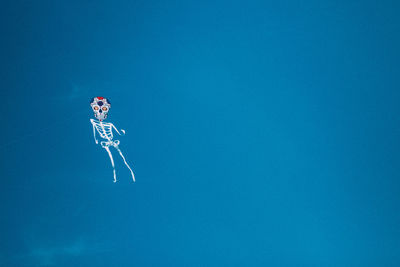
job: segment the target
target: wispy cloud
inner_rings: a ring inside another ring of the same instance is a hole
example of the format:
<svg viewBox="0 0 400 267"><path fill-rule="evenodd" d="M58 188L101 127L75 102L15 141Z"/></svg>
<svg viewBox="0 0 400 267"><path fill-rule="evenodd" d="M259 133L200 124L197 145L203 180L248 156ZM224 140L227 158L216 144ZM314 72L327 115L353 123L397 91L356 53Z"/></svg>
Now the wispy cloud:
<svg viewBox="0 0 400 267"><path fill-rule="evenodd" d="M112 250L104 244L100 243L95 243L82 240L84 239L80 239L73 242L64 245L54 246L36 246L31 248L26 254L18 256L13 260L18 262L24 266L59 266L62 261L66 259L83 256L89 254L93 254L102 253Z"/></svg>
<svg viewBox="0 0 400 267"><path fill-rule="evenodd" d="M68 93L68 99L71 101L73 101L80 98L88 98L93 95L94 91L96 91L91 88L86 87L82 86L78 86L77 84L72 83L70 91Z"/></svg>
<svg viewBox="0 0 400 267"><path fill-rule="evenodd" d="M93 94L97 92L96 87L92 86L88 86L80 85L72 82L67 86L66 90L61 93L57 92L53 93L55 94L51 96L52 101L56 101L58 103L65 103L67 104L80 99L87 99L93 97Z"/></svg>
<svg viewBox="0 0 400 267"><path fill-rule="evenodd" d="M80 255L84 253L89 253L88 248L86 244L81 241L79 241L65 246L57 247L43 247L33 248L27 255L28 260L31 260L37 263L41 266L53 266L57 264L57 260L61 257L75 257Z"/></svg>
<svg viewBox="0 0 400 267"><path fill-rule="evenodd" d="M72 100L76 99L77 98L82 95L82 90L83 92L82 88L78 87L77 85L73 84L68 96L69 99Z"/></svg>
<svg viewBox="0 0 400 267"><path fill-rule="evenodd" d="M70 89L67 95L67 97L70 101L74 101L77 99L90 98L101 95L106 96L104 95L109 95L110 91L110 88L112 88L112 92L114 93L120 90L120 88L115 86L110 83L105 83L94 85L80 85L73 83L71 83Z"/></svg>

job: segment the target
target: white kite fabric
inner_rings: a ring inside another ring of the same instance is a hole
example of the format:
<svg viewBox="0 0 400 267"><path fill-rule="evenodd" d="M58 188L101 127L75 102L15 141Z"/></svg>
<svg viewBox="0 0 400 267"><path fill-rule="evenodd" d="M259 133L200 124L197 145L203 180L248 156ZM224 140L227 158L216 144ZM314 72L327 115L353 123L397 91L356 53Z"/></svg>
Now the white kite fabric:
<svg viewBox="0 0 400 267"><path fill-rule="evenodd" d="M97 97L92 99L91 105L95 116L98 120L90 119L93 127L93 133L96 144L98 144L98 141L96 137L96 131L102 139L106 139L104 141L100 141L101 146L106 150L110 158L113 169L114 181L115 182L117 181L116 174L115 166L112 154L110 150L110 146L114 147L118 151L124 162L130 171L132 176L133 181L135 181L135 177L133 172L126 160L122 152L119 147L120 141L113 139L113 128L119 135L125 135L125 130L121 129L122 134L118 130L112 123L102 121L107 117L107 114L111 106L110 102L105 98L101 97Z"/></svg>

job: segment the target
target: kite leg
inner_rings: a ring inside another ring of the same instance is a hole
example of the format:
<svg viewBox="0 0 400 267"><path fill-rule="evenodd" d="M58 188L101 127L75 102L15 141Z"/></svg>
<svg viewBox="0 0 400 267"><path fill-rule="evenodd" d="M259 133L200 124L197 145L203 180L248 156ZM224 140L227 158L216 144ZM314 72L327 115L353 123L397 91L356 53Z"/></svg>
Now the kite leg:
<svg viewBox="0 0 400 267"><path fill-rule="evenodd" d="M111 161L113 169L114 180L114 184L117 180L116 177L116 173L114 163L114 161L110 150L109 147L104 147L106 151L107 151Z"/></svg>
<svg viewBox="0 0 400 267"><path fill-rule="evenodd" d="M125 164L129 169L131 173L134 183L135 181L135 179L134 174L132 170L126 161L126 160L118 146L116 148L123 159Z"/></svg>

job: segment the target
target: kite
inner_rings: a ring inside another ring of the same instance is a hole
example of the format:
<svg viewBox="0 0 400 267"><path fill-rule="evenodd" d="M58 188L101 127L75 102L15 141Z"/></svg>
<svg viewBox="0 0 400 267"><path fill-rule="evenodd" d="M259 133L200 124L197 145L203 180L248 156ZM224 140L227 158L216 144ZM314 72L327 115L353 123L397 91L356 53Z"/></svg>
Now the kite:
<svg viewBox="0 0 400 267"><path fill-rule="evenodd" d="M105 141L101 141L100 144L107 152L110 158L113 169L114 183L117 181L115 167L113 157L110 148L112 146L118 151L124 162L130 171L132 176L133 181L135 182L135 177L133 172L126 160L122 152L119 147L120 141L113 139L113 128L120 136L125 134L125 130L121 129L122 135L118 130L113 123L107 122L103 122L107 117L109 111L111 107L111 104L109 100L103 97L96 97L92 99L90 104L94 113L94 115L97 120L93 119L89 119L93 127L93 132L95 143L97 144L99 143L96 137L96 131L103 140Z"/></svg>

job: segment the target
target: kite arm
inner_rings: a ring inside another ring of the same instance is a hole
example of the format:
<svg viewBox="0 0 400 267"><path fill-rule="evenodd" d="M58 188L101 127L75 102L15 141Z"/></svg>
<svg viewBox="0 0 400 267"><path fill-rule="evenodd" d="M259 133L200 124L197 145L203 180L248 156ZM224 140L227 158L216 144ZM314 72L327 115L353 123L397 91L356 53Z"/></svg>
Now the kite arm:
<svg viewBox="0 0 400 267"><path fill-rule="evenodd" d="M95 125L92 118L91 120L90 118L90 120L92 124L93 129L93 133L94 139L96 144L98 144L98 141L96 137L96 130Z"/></svg>
<svg viewBox="0 0 400 267"><path fill-rule="evenodd" d="M112 124L112 128L121 136L122 135L125 135L125 130L121 129L120 129L122 133L122 134L118 131L118 129L113 125L115 124Z"/></svg>

